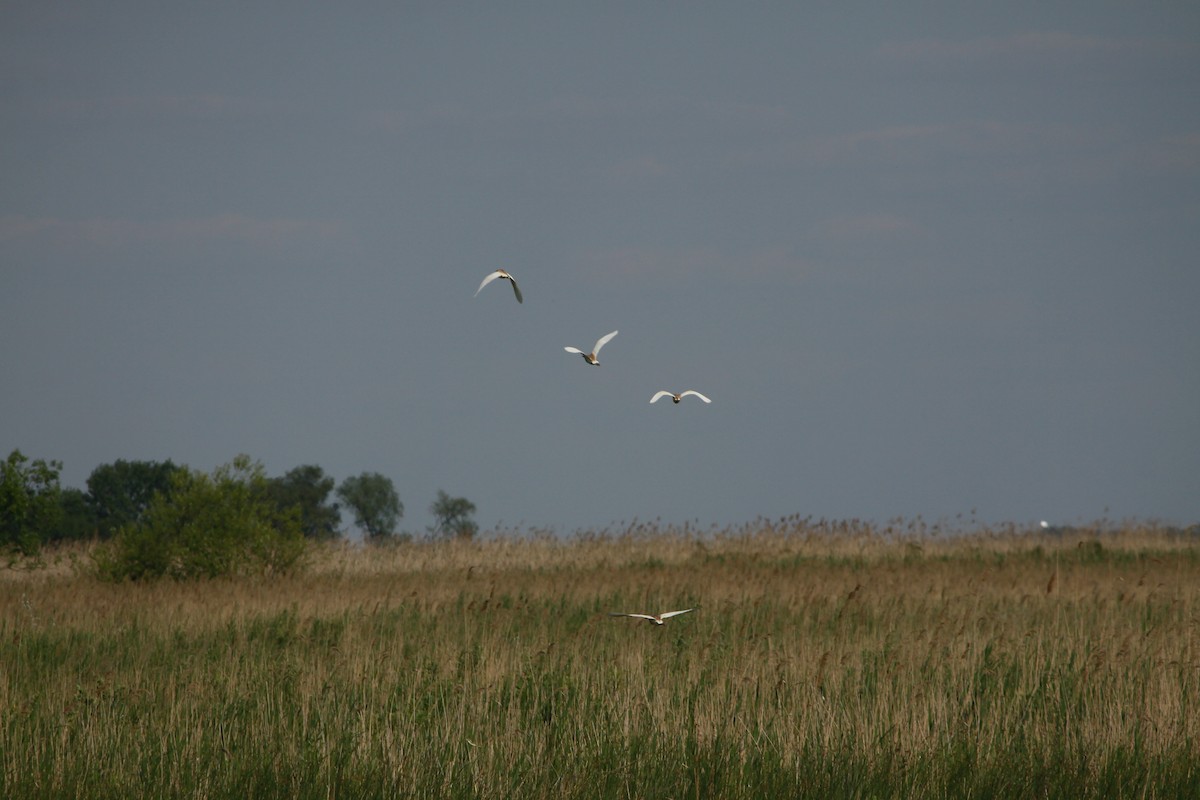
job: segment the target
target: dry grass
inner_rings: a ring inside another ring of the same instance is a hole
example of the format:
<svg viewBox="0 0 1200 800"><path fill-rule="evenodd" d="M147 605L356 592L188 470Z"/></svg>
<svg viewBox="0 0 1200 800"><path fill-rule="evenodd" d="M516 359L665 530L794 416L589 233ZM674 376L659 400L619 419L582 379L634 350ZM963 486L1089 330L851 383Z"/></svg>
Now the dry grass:
<svg viewBox="0 0 1200 800"><path fill-rule="evenodd" d="M792 519L718 532L643 528L566 541L540 536L370 549L332 546L314 552L306 572L272 579L113 586L70 566L88 562L80 553L51 555L45 569L6 573L0 581L0 633L6 666L0 685L0 795L385 796L868 796L998 794L1029 796L1173 796L1199 783L1200 547L1195 537L1149 525L1052 537L1005 530L948 538L921 526L876 530L859 523L828 524ZM610 610L655 611L692 605L702 609L660 627L606 616Z"/></svg>

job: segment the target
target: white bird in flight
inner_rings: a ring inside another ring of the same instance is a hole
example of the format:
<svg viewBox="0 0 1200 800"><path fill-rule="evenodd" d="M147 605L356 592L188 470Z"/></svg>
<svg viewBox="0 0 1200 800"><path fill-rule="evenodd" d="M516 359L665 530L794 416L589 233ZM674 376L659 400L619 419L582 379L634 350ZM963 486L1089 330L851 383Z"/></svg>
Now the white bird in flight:
<svg viewBox="0 0 1200 800"><path fill-rule="evenodd" d="M598 358L598 353L604 345L617 335L618 331L614 330L600 338L596 343L591 353L585 353L577 348L568 346L564 348L566 352L581 355L588 364L595 365L599 365Z"/></svg>
<svg viewBox="0 0 1200 800"><path fill-rule="evenodd" d="M512 285L513 290L518 303L523 303L523 299L522 294L513 276L504 270L498 269L487 275L481 283L474 296L477 296L486 285L498 278L508 280Z"/></svg>
<svg viewBox="0 0 1200 800"><path fill-rule="evenodd" d="M675 404L679 404L682 398L689 395L693 395L697 397L705 403L711 403L710 399L704 395L694 390L688 390L678 394L663 390L658 392L648 401L652 404L664 397L670 397Z"/></svg>
<svg viewBox="0 0 1200 800"><path fill-rule="evenodd" d="M694 608L687 609L662 613L655 615L636 613L630 613L610 612L608 616L623 617L630 617L640 619L644 619L656 625L663 625L666 619L695 610Z"/></svg>

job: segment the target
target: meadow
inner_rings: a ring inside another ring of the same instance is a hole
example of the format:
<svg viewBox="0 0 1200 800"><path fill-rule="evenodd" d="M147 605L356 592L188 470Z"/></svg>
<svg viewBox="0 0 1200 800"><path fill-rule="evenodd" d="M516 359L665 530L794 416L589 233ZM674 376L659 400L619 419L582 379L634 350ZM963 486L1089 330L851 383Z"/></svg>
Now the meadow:
<svg viewBox="0 0 1200 800"><path fill-rule="evenodd" d="M324 544L295 575L182 582L105 583L93 576L86 548L47 554L41 566L0 571L0 797L478 798L1053 797L1200 797L1200 535L1136 522L1048 534L1003 527L950 536L922 525L880 527L791 518L718 531L648 526L565 539L512 531L482 540L371 547ZM660 611L699 606L661 626L607 615L611 611Z"/></svg>

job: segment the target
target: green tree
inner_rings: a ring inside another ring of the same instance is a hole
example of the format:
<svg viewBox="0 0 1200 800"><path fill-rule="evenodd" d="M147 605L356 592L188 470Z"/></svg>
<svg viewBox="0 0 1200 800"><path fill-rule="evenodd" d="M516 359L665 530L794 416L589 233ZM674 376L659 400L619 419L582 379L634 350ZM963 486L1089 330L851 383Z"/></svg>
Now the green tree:
<svg viewBox="0 0 1200 800"><path fill-rule="evenodd" d="M436 521L430 532L444 537L473 538L479 528L472 518L477 506L465 498L450 496L439 488L435 502L429 508Z"/></svg>
<svg viewBox="0 0 1200 800"><path fill-rule="evenodd" d="M172 476L182 469L168 460L163 462L118 460L113 463L96 467L87 480L89 502L94 512L100 537L109 539L119 528L139 521L157 494L169 493L172 485Z"/></svg>
<svg viewBox="0 0 1200 800"><path fill-rule="evenodd" d="M98 553L96 560L101 576L114 580L139 580L164 576L180 579L238 574L265 574L285 571L295 566L303 554L305 542L295 510L281 511L268 495L268 481L260 464L241 454L229 464L218 468L210 475L181 468L172 474L170 491L156 494L140 519L119 529L110 546Z"/></svg>
<svg viewBox="0 0 1200 800"><path fill-rule="evenodd" d="M291 470L282 477L272 478L269 483L269 493L273 501L282 509L295 508L299 514L300 526L305 536L315 539L331 539L339 536L340 510L336 503L331 505L327 501L335 486L335 479L326 475L318 465L302 465Z"/></svg>
<svg viewBox="0 0 1200 800"><path fill-rule="evenodd" d="M357 476L346 478L337 489L337 495L353 512L356 525L366 532L369 540L380 541L393 535L398 521L403 515L403 506L391 480L378 473L365 472Z"/></svg>
<svg viewBox="0 0 1200 800"><path fill-rule="evenodd" d="M98 534L98 522L94 509L90 503L88 495L82 490L74 488L62 488L59 494L60 520L57 528L44 537L45 541L78 541L96 538Z"/></svg>
<svg viewBox="0 0 1200 800"><path fill-rule="evenodd" d="M13 450L6 460L0 463L0 548L26 555L36 555L40 545L57 527L61 519L59 475L62 466L61 462L38 459L31 461L18 450Z"/></svg>

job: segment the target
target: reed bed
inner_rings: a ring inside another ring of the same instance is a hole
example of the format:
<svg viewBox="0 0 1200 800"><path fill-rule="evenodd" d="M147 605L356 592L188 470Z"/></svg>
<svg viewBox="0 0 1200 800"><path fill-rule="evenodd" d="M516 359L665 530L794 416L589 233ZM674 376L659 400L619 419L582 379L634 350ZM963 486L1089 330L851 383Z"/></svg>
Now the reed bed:
<svg viewBox="0 0 1200 800"><path fill-rule="evenodd" d="M950 537L921 524L885 526L786 519L718 531L645 525L565 539L510 531L476 542L419 543L380 548L331 545L315 549L302 572L272 578L108 585L90 574L86 550L51 554L39 569L8 570L0 579L0 797L909 797L1200 797L1200 536L1154 525L1099 526L1044 536L1005 527ZM606 615L610 611L658 611L691 606L700 609L659 626Z"/></svg>

